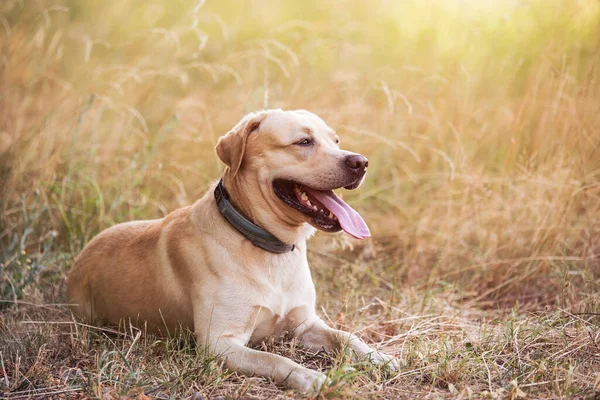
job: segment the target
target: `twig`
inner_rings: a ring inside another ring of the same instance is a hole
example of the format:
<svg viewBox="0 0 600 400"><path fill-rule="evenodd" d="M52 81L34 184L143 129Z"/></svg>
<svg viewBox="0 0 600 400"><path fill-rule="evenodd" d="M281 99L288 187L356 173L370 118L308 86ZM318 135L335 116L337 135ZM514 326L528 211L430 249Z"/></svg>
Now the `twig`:
<svg viewBox="0 0 600 400"><path fill-rule="evenodd" d="M534 382L535 383L524 384L520 384L519 387L530 387L543 385L551 383L555 383L565 381L566 379L566 378L564 379L558 379L550 381Z"/></svg>
<svg viewBox="0 0 600 400"><path fill-rule="evenodd" d="M10 382L7 375L3 358L3 354L0 350L0 360L5 381L7 389L11 388L10 387Z"/></svg>
<svg viewBox="0 0 600 400"><path fill-rule="evenodd" d="M485 367L487 371L487 376L489 391L490 393L493 392L491 378L491 372L485 359L486 353L488 353L491 351L486 351L488 352L484 352L481 357L484 363Z"/></svg>
<svg viewBox="0 0 600 400"><path fill-rule="evenodd" d="M21 321L20 324L36 324L43 325L47 324L66 325L70 325L81 326L101 331L119 335L123 336L127 336L127 333L119 332L119 331L107 328L98 327L91 325L70 321Z"/></svg>
<svg viewBox="0 0 600 400"><path fill-rule="evenodd" d="M82 391L84 387L73 387L75 388L70 388L57 391L43 393L33 393L36 398L41 399L54 397L54 396L67 393ZM32 393L30 392L27 394L18 394L15 396L8 396L7 399L17 399L32 398Z"/></svg>
<svg viewBox="0 0 600 400"><path fill-rule="evenodd" d="M129 349L125 355L124 358L126 359L128 358L136 343L139 339L141 336L141 331L138 331L131 344Z"/></svg>
<svg viewBox="0 0 600 400"><path fill-rule="evenodd" d="M58 303L42 304L38 304L30 302L18 300L0 300L0 303L9 303L17 305L23 305L37 307L46 309L51 310L60 310L70 305L67 303Z"/></svg>

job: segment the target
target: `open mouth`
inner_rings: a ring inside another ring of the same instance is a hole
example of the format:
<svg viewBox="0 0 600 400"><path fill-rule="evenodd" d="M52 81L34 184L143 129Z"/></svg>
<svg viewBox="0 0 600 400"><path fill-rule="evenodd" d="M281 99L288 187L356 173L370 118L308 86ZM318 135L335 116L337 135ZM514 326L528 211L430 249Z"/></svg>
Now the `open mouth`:
<svg viewBox="0 0 600 400"><path fill-rule="evenodd" d="M370 236L369 230L365 222L361 216L331 190L323 191L310 188L305 185L291 181L282 179L273 181L273 187L276 195L289 206L309 217L309 223L318 229L329 232L336 232L342 230L354 237L359 239L363 239Z"/></svg>

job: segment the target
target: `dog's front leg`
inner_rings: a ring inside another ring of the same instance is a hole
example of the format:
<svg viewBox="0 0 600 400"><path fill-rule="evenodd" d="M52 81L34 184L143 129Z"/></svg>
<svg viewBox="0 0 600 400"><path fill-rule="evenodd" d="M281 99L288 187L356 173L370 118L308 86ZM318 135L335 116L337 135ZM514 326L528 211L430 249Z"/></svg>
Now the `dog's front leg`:
<svg viewBox="0 0 600 400"><path fill-rule="evenodd" d="M320 388L326 379L325 375L319 372L304 367L287 358L274 354L248 348L242 342L235 339L220 337L217 342L211 346L211 350L219 356L224 358L226 367L229 369L237 371L249 376L262 376L271 378L277 383L302 392L318 392Z"/></svg>
<svg viewBox="0 0 600 400"><path fill-rule="evenodd" d="M399 369L398 361L393 357L373 349L353 334L339 330L334 329L325 324L326 323L316 316L313 320L300 327L298 337L301 343L312 351L324 350L328 352L332 351L348 349L352 351L356 359L368 359L377 364L387 365L394 371Z"/></svg>
<svg viewBox="0 0 600 400"><path fill-rule="evenodd" d="M261 376L271 378L277 383L302 392L318 392L327 378L323 373L306 368L285 357L270 353L251 349L246 346L251 334L248 330L245 323L239 323L243 319L227 318L221 317L233 314L232 310L215 308L209 308L196 307L194 321L197 343L208 347L211 353L224 359L226 368L251 376ZM251 310L246 310L242 314L251 315Z"/></svg>

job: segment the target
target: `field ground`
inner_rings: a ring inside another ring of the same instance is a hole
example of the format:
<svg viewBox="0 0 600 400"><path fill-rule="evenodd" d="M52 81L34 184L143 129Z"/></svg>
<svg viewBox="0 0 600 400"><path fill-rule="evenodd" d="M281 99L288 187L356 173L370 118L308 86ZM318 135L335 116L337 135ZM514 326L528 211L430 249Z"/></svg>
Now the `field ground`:
<svg viewBox="0 0 600 400"><path fill-rule="evenodd" d="M328 372L332 383L321 391L319 398L498 398L600 398L600 3L592 0L436 0L403 2L344 0L282 2L101 0L3 0L0 7L0 398L289 398L297 395L261 378L247 378L222 368L220 359L207 356L187 338L159 339L133 329L108 330L76 324L65 306L65 278L74 257L97 232L120 221L159 217L198 198L223 170L213 150L217 139L246 113L262 108L309 109L322 117L340 133L343 147L366 154L371 162L365 185L344 197L368 222L374 237L361 243L340 235L317 234L308 248L321 316L335 326L357 333L366 341L400 358L399 374L350 360L346 354L310 354L291 341L262 343L262 347Z"/></svg>
<svg viewBox="0 0 600 400"><path fill-rule="evenodd" d="M471 295L431 288L417 291L406 288L388 289L389 282L373 275L358 264L347 261L324 262L312 256L322 300L325 284L335 279L342 290L329 293L331 300L321 301L324 315L336 326L356 332L365 339L402 359L402 370L396 375L363 363L353 363L344 355L309 354L288 341L264 343L261 348L288 356L308 366L330 372L332 383L320 393L323 398L511 398L597 398L599 383L599 348L600 334L598 314L575 312L552 306L528 309L481 310ZM4 384L10 388L9 398L119 398L123 396L138 398L188 398L197 392L206 398L294 398L294 392L281 390L264 378L247 378L223 369L219 360L207 356L189 340L153 338L136 330L106 331L76 324L63 306L47 302L34 305L24 302L12 307L3 317Z"/></svg>

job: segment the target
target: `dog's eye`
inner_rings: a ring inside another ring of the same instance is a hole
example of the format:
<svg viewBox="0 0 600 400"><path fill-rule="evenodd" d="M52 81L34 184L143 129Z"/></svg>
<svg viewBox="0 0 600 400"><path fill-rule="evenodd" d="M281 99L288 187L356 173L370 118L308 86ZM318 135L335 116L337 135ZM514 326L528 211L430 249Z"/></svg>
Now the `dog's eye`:
<svg viewBox="0 0 600 400"><path fill-rule="evenodd" d="M294 143L297 145L303 146L307 146L312 145L313 141L311 139L307 138L306 138Z"/></svg>

